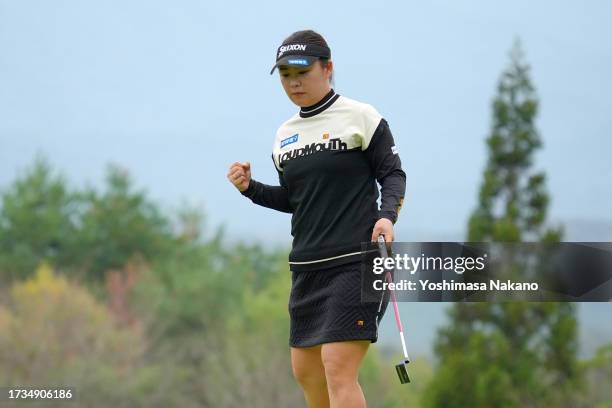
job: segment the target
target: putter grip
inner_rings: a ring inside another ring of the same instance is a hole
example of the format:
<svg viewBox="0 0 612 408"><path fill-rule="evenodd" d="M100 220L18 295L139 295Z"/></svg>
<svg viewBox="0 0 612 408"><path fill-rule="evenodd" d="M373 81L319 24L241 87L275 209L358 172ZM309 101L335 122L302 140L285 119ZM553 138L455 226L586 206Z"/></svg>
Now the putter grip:
<svg viewBox="0 0 612 408"><path fill-rule="evenodd" d="M383 235L382 234L378 236L378 245L380 253L383 258L387 258L388 257L388 253L386 245L386 242Z"/></svg>

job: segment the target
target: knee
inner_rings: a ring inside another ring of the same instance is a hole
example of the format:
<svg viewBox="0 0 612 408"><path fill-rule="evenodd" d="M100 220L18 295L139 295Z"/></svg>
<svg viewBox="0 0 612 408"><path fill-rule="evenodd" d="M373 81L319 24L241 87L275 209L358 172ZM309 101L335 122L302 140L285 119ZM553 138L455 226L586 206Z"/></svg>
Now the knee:
<svg viewBox="0 0 612 408"><path fill-rule="evenodd" d="M323 361L325 371L326 381L330 390L339 390L346 387L352 387L357 381L357 376L342 362L334 358L330 358Z"/></svg>
<svg viewBox="0 0 612 408"><path fill-rule="evenodd" d="M296 381L304 388L318 387L322 386L326 386L326 381L324 373L318 370L313 370L311 367L298 365L293 365L292 369L293 375Z"/></svg>

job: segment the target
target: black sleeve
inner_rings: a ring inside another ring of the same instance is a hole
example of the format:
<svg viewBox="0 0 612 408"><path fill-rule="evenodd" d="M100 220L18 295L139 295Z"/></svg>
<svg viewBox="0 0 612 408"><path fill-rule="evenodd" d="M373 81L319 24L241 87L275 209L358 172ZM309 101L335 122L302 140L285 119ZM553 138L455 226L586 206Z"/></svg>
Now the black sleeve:
<svg viewBox="0 0 612 408"><path fill-rule="evenodd" d="M401 166L401 161L395 147L395 143L387 122L382 118L373 135L368 148L364 151L370 163L372 169L378 182L381 186L381 207L379 211L379 218L387 218L394 223L396 222L403 202L405 192L406 180L406 175Z"/></svg>
<svg viewBox="0 0 612 408"><path fill-rule="evenodd" d="M240 193L250 199L254 203L269 208L288 213L294 212L289 203L288 189L283 177L283 173L277 170L280 186L272 186L261 183L253 179L252 178L247 189Z"/></svg>

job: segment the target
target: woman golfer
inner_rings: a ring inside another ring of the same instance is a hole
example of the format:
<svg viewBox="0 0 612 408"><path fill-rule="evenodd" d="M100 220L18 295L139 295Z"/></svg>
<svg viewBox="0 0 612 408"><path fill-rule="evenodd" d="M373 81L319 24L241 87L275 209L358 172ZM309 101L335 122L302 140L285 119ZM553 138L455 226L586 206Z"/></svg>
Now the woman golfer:
<svg viewBox="0 0 612 408"><path fill-rule="evenodd" d="M291 359L294 376L303 389L309 407L365 407L365 400L358 379L359 367L370 343L376 343L378 323L388 304L378 313L378 303L361 303L361 242L375 241L382 233L388 243L394 239L393 227L401 207L405 190L405 176L388 124L372 106L338 95L330 85L333 69L330 49L322 36L313 30L293 32L278 49L273 70L278 68L281 83L288 97L300 110L279 127L273 144L272 157L281 184L277 186L266 185L253 179L249 162L231 164L227 177L241 193L259 205L292 214L291 229L293 240L289 263L292 274L292 286L289 302ZM376 181L381 185L381 208L377 203L379 192Z"/></svg>

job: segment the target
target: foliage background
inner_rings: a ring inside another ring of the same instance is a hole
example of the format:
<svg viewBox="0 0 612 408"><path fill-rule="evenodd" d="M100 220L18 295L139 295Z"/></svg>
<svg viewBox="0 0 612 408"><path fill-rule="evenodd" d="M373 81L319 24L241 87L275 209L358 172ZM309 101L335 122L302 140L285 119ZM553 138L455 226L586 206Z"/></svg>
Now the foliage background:
<svg viewBox="0 0 612 408"><path fill-rule="evenodd" d="M235 192L223 177L229 162L250 160L259 180L277 180L268 156L274 128L296 111L266 73L277 43L293 30L311 26L326 35L333 47L339 93L374 104L390 121L408 176L408 196L396 229L401 240L461 240L473 232L489 238L526 239L525 224L564 227L564 238L575 240L612 240L610 160L612 45L608 2L439 2L311 2L294 10L285 4L183 1L81 2L72 0L12 2L0 0L0 289L0 385L71 385L77 388L81 406L298 407L302 396L291 376L287 346L288 249L289 217L252 206ZM418 350L410 367L416 383L400 387L392 368L399 356L395 334L371 348L360 375L371 407L478 405L524 405L611 406L612 356L608 305L542 310L525 306L469 310L443 305L411 306L405 316L410 350ZM522 110L543 144L530 159L534 173L530 198L488 205L501 179L508 186L498 159L508 159L494 130L507 124L506 111L494 85L509 66L506 52L517 33L524 39L537 101ZM442 328L434 330L437 309L449 309ZM539 313L531 326L523 321L532 313ZM573 380L562 384L556 381L569 372ZM537 209L528 218L523 211L530 207ZM176 205L177 196L191 200ZM363 50L377 51L364 57Z"/></svg>

